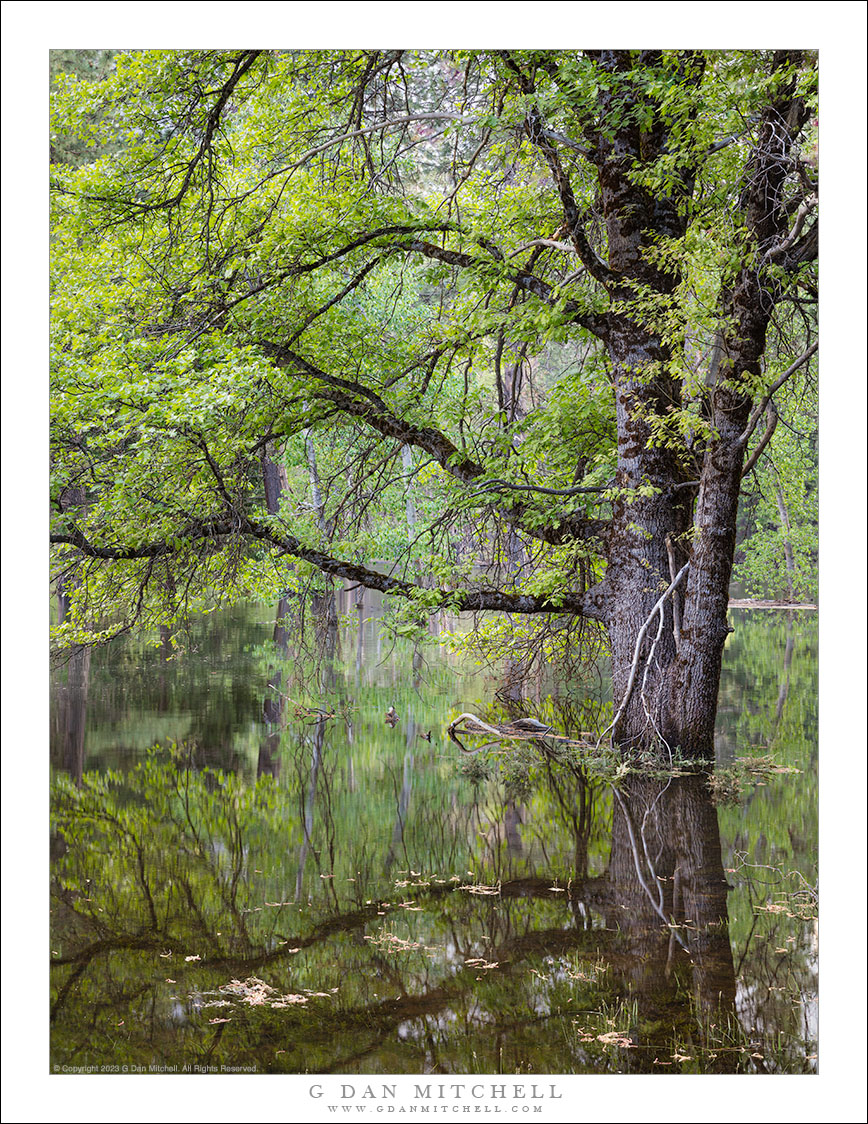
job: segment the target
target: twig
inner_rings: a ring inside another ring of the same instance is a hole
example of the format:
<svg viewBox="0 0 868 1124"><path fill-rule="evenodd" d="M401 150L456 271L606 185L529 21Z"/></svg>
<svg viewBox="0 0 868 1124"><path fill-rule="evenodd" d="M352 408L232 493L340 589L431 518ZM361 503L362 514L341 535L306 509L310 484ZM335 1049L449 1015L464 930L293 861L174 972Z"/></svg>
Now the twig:
<svg viewBox="0 0 868 1124"><path fill-rule="evenodd" d="M640 693L640 697L647 720L667 749L671 764L672 754L671 748L654 721L646 699L645 690L656 647L662 635L664 622L664 616L662 603L658 603L658 612L659 618L657 632L652 642L651 649L645 662Z"/></svg>

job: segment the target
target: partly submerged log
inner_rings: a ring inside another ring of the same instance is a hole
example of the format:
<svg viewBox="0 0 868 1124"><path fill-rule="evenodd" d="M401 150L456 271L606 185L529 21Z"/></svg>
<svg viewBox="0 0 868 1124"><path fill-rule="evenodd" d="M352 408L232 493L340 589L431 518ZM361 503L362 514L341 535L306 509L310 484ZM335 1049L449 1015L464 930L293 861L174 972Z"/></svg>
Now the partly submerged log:
<svg viewBox="0 0 868 1124"><path fill-rule="evenodd" d="M574 738L555 732L553 727L531 717L519 718L505 724L489 724L471 713L466 712L461 714L450 723L447 731L450 738L464 753L476 753L483 749L505 741L535 741L545 743L555 743L562 747L593 749L596 744L596 738L590 733L582 732ZM468 749L455 734L460 726L462 735L488 735L488 741Z"/></svg>

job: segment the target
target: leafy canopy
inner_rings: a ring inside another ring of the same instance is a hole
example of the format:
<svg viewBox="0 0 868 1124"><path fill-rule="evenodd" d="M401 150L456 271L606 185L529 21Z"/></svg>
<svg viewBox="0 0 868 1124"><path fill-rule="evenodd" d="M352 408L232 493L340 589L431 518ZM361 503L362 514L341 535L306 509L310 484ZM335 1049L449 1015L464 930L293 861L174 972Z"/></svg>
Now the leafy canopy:
<svg viewBox="0 0 868 1124"><path fill-rule="evenodd" d="M675 450L686 480L696 473L696 452L711 435L702 374L722 317L718 295L751 253L738 205L757 112L784 82L795 81L807 105L815 104L815 68L770 67L766 51L708 53L650 52L627 71L606 70L584 52L206 51L118 52L85 77L57 76L52 97L52 482L54 566L72 601L59 635L64 642L107 636L135 624L156 625L227 598L276 596L380 558L392 568L391 586L421 607L508 608L560 609L605 573L605 553L595 531L616 502L654 493L652 484L619 484L610 361L599 340L601 318L628 314L658 335L682 394L668 409L649 409L650 443ZM646 238L643 267L672 284L610 283L606 225L591 156L627 123L651 141L663 121L668 144L624 173L633 185L691 210L685 236ZM279 505L268 501L262 473L275 462L284 473ZM585 243L566 239L563 215L572 207L583 224ZM798 140L808 155L817 135L813 118ZM757 394L776 377L772 368L758 375Z"/></svg>

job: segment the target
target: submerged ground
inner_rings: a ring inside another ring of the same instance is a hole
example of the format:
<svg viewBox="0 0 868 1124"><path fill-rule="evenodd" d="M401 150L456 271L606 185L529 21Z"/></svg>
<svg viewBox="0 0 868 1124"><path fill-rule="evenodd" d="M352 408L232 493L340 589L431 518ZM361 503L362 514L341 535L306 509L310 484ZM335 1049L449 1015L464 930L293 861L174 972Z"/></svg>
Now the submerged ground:
<svg viewBox="0 0 868 1124"><path fill-rule="evenodd" d="M261 1073L462 1074L629 1073L639 1072L806 1073L817 1069L817 816L816 613L735 610L725 658L715 774L630 771L602 755L581 759L528 745L463 755L444 730L462 710L497 720L493 680L467 673L437 644L414 661L412 649L391 648L374 621L342 631L340 660L316 673L290 639L283 654L273 647L267 610L245 609L199 620L169 662L164 649L128 641L70 663L54 677L52 734L52 1065L128 1065L180 1072L228 1065ZM578 694L552 702L542 690L519 706L570 734L606 714L607 700Z"/></svg>

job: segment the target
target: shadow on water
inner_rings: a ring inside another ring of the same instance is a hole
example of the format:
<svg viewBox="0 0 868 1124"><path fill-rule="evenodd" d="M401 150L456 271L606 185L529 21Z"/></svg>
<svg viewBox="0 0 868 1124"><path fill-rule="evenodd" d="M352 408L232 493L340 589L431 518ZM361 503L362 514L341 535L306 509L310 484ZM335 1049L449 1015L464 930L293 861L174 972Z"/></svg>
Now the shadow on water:
<svg viewBox="0 0 868 1124"><path fill-rule="evenodd" d="M313 695L291 632L262 613L229 615L223 637L191 636L203 657L158 662L143 650L94 654L90 668L70 666L56 685L53 801L52 960L52 1062L131 1065L255 1065L260 1072L363 1073L469 1073L810 1072L816 1065L815 813L812 624L797 620L740 621L730 647L739 660L723 684L724 761L755 747L780 753L792 772L751 779L725 804L706 776L595 775L578 761L536 753L517 772L508 752L494 751L485 769L465 760L442 733L451 717L475 705L486 686L427 654L424 673L412 647L386 649L352 603L360 627L330 651ZM599 703L578 701L572 717L580 726Z"/></svg>

